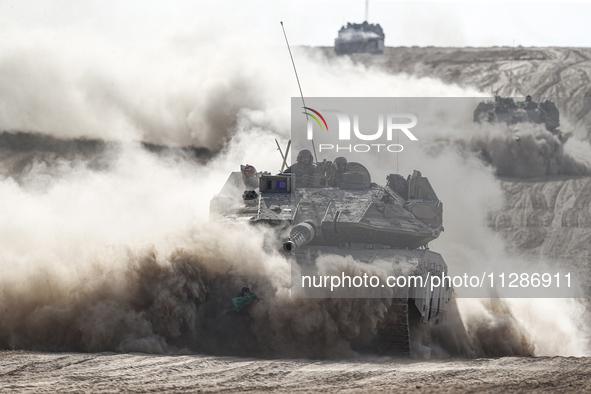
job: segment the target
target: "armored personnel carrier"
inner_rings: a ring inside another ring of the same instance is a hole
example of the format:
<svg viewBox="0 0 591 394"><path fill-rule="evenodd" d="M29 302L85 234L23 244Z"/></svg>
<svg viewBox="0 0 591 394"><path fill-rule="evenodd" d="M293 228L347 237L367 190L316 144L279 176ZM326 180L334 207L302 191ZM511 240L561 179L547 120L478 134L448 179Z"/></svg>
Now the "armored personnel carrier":
<svg viewBox="0 0 591 394"><path fill-rule="evenodd" d="M443 230L442 214L443 208L428 180L417 171L405 178L397 174L388 174L385 187L373 183L370 173L362 163L350 162L344 167L339 167L327 160L315 165L309 162L315 169L313 176L288 173L272 174L268 172L257 172L251 165L241 166L241 171L232 173L220 193L213 198L210 205L210 216L219 220L241 221L276 226L278 234L289 232L289 237L282 242L278 239L276 245L306 272L313 272L317 258L329 255L352 256L355 260L370 264L378 260L390 262L394 271L398 266L407 276L412 275L422 279L398 287L388 312L380 323L373 342L364 345L381 353L406 356L410 355L410 327L414 325L444 321L451 306L451 284L433 289L427 284L429 277L447 275L447 266L441 255L428 249L428 243L438 237Z"/></svg>
<svg viewBox="0 0 591 394"><path fill-rule="evenodd" d="M385 35L379 24L369 24L367 21L360 24L350 23L345 26L341 27L335 40L335 51L337 55L343 55L357 53L384 54L384 43Z"/></svg>
<svg viewBox="0 0 591 394"><path fill-rule="evenodd" d="M537 124L544 124L547 130L562 139L561 131L557 128L560 126L558 109L554 102L547 100L540 103L532 101L531 96L527 96L525 101L519 101L515 102L513 98L503 98L497 95L494 101L490 100L485 102L480 102L474 112L474 122L503 123L510 125L527 122Z"/></svg>

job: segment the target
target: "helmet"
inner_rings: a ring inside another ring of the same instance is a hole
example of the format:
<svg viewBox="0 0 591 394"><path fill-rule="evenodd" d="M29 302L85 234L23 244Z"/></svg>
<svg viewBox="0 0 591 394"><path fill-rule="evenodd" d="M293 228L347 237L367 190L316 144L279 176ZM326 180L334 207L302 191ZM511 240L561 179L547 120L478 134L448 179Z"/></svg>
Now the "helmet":
<svg viewBox="0 0 591 394"><path fill-rule="evenodd" d="M297 160L298 163L302 161L303 157L309 156L310 158L308 163L305 164L313 163L312 162L312 155L311 151L307 149L303 149L298 153Z"/></svg>
<svg viewBox="0 0 591 394"><path fill-rule="evenodd" d="M347 171L348 163L346 158L342 157L338 157L334 160L334 164L333 164L336 170L340 172L345 172Z"/></svg>
<svg viewBox="0 0 591 394"><path fill-rule="evenodd" d="M335 160L333 165L338 172L345 172L347 171L348 163L346 158L342 157L337 157Z"/></svg>
<svg viewBox="0 0 591 394"><path fill-rule="evenodd" d="M532 100L532 99L531 95L527 95L526 98L526 102L531 102Z"/></svg>

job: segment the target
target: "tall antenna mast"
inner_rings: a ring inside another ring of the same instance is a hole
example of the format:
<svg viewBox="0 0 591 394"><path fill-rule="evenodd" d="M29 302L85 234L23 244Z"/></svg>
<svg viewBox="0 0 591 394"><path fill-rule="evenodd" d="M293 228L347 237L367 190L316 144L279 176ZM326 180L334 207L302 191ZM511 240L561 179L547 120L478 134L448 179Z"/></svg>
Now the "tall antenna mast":
<svg viewBox="0 0 591 394"><path fill-rule="evenodd" d="M366 0L365 5L365 21L369 22L368 17L368 6L369 0Z"/></svg>
<svg viewBox="0 0 591 394"><path fill-rule="evenodd" d="M306 107L303 94L302 91L295 64L290 47L286 33L283 24L282 20L280 23L282 28L291 59L295 74L299 89L303 105L303 107ZM315 145L313 139L311 141L313 149L315 161L318 163L315 147ZM307 123L308 122L308 118L305 114L306 122Z"/></svg>
<svg viewBox="0 0 591 394"><path fill-rule="evenodd" d="M511 96L513 92L513 85L512 80L513 70L512 66L514 54L515 45L515 41L513 38L513 45L511 53L510 78Z"/></svg>
<svg viewBox="0 0 591 394"><path fill-rule="evenodd" d="M397 150L396 155L396 173L399 174L399 153ZM399 130L397 130L396 143L398 146L399 144Z"/></svg>

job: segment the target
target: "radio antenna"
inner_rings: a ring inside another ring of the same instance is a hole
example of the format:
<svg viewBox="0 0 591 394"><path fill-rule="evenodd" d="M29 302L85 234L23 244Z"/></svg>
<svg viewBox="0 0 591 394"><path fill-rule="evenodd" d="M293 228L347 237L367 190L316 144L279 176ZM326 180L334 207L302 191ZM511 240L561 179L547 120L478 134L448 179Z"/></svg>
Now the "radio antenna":
<svg viewBox="0 0 591 394"><path fill-rule="evenodd" d="M304 99L304 96L302 92L301 86L297 72L296 66L294 61L288 40L283 24L282 20L280 23L282 28L285 39L292 63L294 70L299 89L304 109L306 107ZM316 154L315 145L313 139L311 141L313 149L315 161L318 163L317 155ZM306 121L306 125L308 121L308 118L305 114Z"/></svg>
<svg viewBox="0 0 591 394"><path fill-rule="evenodd" d="M510 79L511 95L513 94L513 90L514 90L512 78L513 76L513 61L515 46L515 41L513 38L513 45L511 53L511 57L510 74Z"/></svg>
<svg viewBox="0 0 591 394"><path fill-rule="evenodd" d="M399 172L399 153L397 150L396 155L396 170L397 174L401 174ZM396 143L399 147L399 129L397 129L396 139ZM395 110L397 114L398 112L397 107L396 98L394 97ZM396 121L398 122L398 117Z"/></svg>

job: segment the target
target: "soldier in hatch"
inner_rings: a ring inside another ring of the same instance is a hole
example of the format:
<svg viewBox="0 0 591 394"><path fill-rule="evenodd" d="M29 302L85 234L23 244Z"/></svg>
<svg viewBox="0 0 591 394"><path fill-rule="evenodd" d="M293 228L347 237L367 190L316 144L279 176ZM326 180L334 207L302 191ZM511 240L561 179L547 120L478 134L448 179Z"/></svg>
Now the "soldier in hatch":
<svg viewBox="0 0 591 394"><path fill-rule="evenodd" d="M331 174L328 180L328 185L330 186L337 187L341 185L342 179L343 174L348 171L348 163L346 158L342 157L337 157L333 164L333 169Z"/></svg>
<svg viewBox="0 0 591 394"><path fill-rule="evenodd" d="M524 103L523 106L526 109L533 109L537 108L538 104L532 101L532 97L531 95L527 95Z"/></svg>
<svg viewBox="0 0 591 394"><path fill-rule="evenodd" d="M298 154L297 159L297 163L287 168L283 173L293 173L297 177L301 177L306 175L311 176L315 176L315 167L313 164L313 160L312 153L307 149L302 149Z"/></svg>

